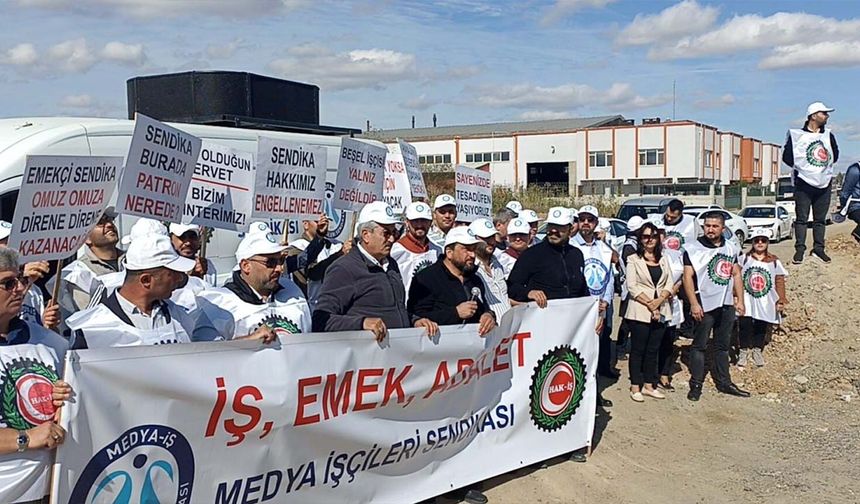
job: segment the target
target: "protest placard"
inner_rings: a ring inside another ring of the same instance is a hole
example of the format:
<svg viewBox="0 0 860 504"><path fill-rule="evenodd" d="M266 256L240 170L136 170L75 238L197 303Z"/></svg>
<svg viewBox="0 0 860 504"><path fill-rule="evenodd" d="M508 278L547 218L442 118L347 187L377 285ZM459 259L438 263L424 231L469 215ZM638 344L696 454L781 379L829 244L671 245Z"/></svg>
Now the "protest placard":
<svg viewBox="0 0 860 504"><path fill-rule="evenodd" d="M387 148L353 139L344 137L341 144L338 163L338 173L333 204L335 209L358 211L368 203L382 199L383 191L384 166L387 153Z"/></svg>
<svg viewBox="0 0 860 504"><path fill-rule="evenodd" d="M143 115L137 113L133 135L120 185L117 203L118 211L122 213L177 223L181 222L186 198L200 150L202 141L196 137Z"/></svg>
<svg viewBox="0 0 860 504"><path fill-rule="evenodd" d="M194 170L190 187L184 207L183 222L209 227L244 232L249 229L255 179L254 156L250 153L233 149L222 145L204 141Z"/></svg>
<svg viewBox="0 0 860 504"><path fill-rule="evenodd" d="M383 200L390 205L396 213L402 213L406 207L412 200L410 181L398 144L388 145L388 153L386 158L383 195Z"/></svg>
<svg viewBox="0 0 860 504"><path fill-rule="evenodd" d="M258 142L257 169L252 217L270 219L316 220L324 211L327 154L326 147L261 137Z"/></svg>
<svg viewBox="0 0 860 504"><path fill-rule="evenodd" d="M479 218L492 219L492 189L490 173L465 166L459 164L455 169L455 197L457 204L457 221L471 222Z"/></svg>
<svg viewBox="0 0 860 504"><path fill-rule="evenodd" d="M334 194L337 175L336 171L331 170L326 172L325 197L325 212L329 220L329 229L327 234L327 238L341 243L346 241L352 239L353 225L356 213L334 208L333 203ZM301 238L304 231L302 222L295 220L289 220L287 230L288 242L291 243ZM275 234L282 235L284 231L283 220L278 221L270 220L269 224Z"/></svg>
<svg viewBox="0 0 860 504"><path fill-rule="evenodd" d="M427 192L422 172L419 165L417 151L414 146L398 138L398 144L399 150L404 162L409 180L411 191L411 197L413 200L421 198L427 198L429 197Z"/></svg>
<svg viewBox="0 0 860 504"><path fill-rule="evenodd" d="M9 242L9 246L16 249L27 262L64 259L75 254L98 221L115 191L117 179L122 169L122 157L28 156L17 201Z"/></svg>

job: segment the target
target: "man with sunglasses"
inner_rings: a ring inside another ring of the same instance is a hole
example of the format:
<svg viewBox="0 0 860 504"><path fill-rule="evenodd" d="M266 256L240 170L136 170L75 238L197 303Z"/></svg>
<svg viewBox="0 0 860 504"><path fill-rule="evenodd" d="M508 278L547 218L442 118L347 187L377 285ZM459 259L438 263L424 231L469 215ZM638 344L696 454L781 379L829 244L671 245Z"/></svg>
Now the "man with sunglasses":
<svg viewBox="0 0 860 504"><path fill-rule="evenodd" d="M329 268L324 280L318 304L313 314L313 331L318 332L361 330L371 331L377 341L383 340L389 329L412 327L423 327L432 336L438 331L437 325L429 320L409 315L406 306L406 293L397 262L389 256L395 240L395 226L399 221L391 207L382 200L365 205L359 213L356 228L356 244L349 253L335 261Z"/></svg>
<svg viewBox="0 0 860 504"><path fill-rule="evenodd" d="M441 194L435 198L433 206L433 222L431 227L427 234L428 237L440 250L444 248L445 236L456 223L457 212L455 199L450 194Z"/></svg>
<svg viewBox="0 0 860 504"><path fill-rule="evenodd" d="M792 168L792 181L794 185L794 193L796 218L795 225L795 253L793 257L793 264L801 264L805 256L807 229L811 211L812 215L813 247L811 255L825 263L830 263L832 259L825 253L825 220L830 207L833 166L839 159L839 150L834 134L825 126L833 109L820 102L814 102L807 107L807 120L802 129L791 129L787 132L786 141L783 151L783 162Z"/></svg>
<svg viewBox="0 0 860 504"><path fill-rule="evenodd" d="M238 339L266 327L270 328L276 336L310 332L311 326L311 311L304 295L288 274L284 275L286 247L279 244L276 236L270 233L248 233L241 241L235 254L239 269L233 272L232 279L220 288L207 289L198 296L198 304L206 321L227 339Z"/></svg>
<svg viewBox="0 0 860 504"><path fill-rule="evenodd" d="M168 228L171 241L177 253L183 257L194 260L196 264L193 270L189 272L189 276L201 279L208 286L215 286L217 283L217 271L212 261L207 258L203 258L198 255L202 244L201 235L203 231L199 225L193 224L183 224L171 223Z"/></svg>
<svg viewBox="0 0 860 504"><path fill-rule="evenodd" d="M63 338L39 325L20 319L20 312L30 279L19 272L18 254L12 249L4 247L0 249L0 388L4 389L4 402L10 402L12 410L0 415L0 503L30 504L46 502L49 489L49 471L54 458L53 449L64 442L65 430L57 424L57 411L72 394L68 384L59 380L68 344Z"/></svg>

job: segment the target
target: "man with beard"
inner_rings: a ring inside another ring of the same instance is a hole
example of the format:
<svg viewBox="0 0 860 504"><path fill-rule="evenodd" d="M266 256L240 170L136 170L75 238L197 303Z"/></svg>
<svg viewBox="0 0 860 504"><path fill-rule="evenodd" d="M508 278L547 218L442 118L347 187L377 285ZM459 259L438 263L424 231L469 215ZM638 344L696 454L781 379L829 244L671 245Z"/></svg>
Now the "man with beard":
<svg viewBox="0 0 860 504"><path fill-rule="evenodd" d="M428 238L432 242L440 249L444 248L445 238L446 234L454 227L457 215L456 202L452 195L445 194L441 194L434 199L433 212L433 223L427 234Z"/></svg>
<svg viewBox="0 0 860 504"><path fill-rule="evenodd" d="M423 202L413 202L406 207L404 212L406 220L406 233L396 242L391 247L391 258L395 260L401 273L408 302L408 295L413 278L419 272L436 262L443 251L427 238L428 229L430 229L432 216L429 205Z"/></svg>
<svg viewBox="0 0 860 504"><path fill-rule="evenodd" d="M189 277L200 279L209 287L217 285L217 272L214 265L211 260L198 256L202 244L201 235L203 231L199 225L193 224L183 224L171 223L168 228L172 244L179 255L191 259L195 261L195 268L189 273Z"/></svg>
<svg viewBox="0 0 860 504"><path fill-rule="evenodd" d="M198 296L198 305L205 319L221 334L227 339L235 339L254 332L261 328L268 327L277 335L282 335L311 332L311 310L302 292L289 276L284 274L286 247L279 244L276 236L270 233L248 233L237 247L236 256L239 269L233 272L232 279L220 288L207 289Z"/></svg>
<svg viewBox="0 0 860 504"><path fill-rule="evenodd" d="M664 248L675 250L683 250L684 244L692 242L702 235L702 229L694 216L683 213L684 207L684 203L678 199L672 199L668 204L662 219L664 227L666 231L666 238L663 244Z"/></svg>
<svg viewBox="0 0 860 504"><path fill-rule="evenodd" d="M723 234L725 222L722 214L718 212L707 212L704 216L704 236L685 246L683 286L694 322L693 337L689 366L691 375L688 399L695 402L700 399L705 376L705 352L713 329L714 350L712 374L717 390L726 394L749 398L750 393L739 388L732 382L729 369L729 354L732 331L737 316L743 316L745 312L743 287L738 260L739 251L732 243L725 240Z"/></svg>
<svg viewBox="0 0 860 504"><path fill-rule="evenodd" d="M516 262L522 253L529 247L530 231L530 226L525 220L518 217L511 220L506 227L507 232L508 246L506 250L496 256L504 270L506 277L510 274Z"/></svg>
<svg viewBox="0 0 860 504"><path fill-rule="evenodd" d="M789 129L783 151L783 163L793 168L792 177L794 192L796 218L795 225L795 253L793 257L793 264L801 264L805 256L807 228L811 209L813 224L813 244L812 255L824 263L830 263L831 259L825 252L825 222L827 213L830 207L833 166L839 159L839 149L834 135L826 126L830 113L835 110L819 102L814 102L807 107L807 119L802 129Z"/></svg>
<svg viewBox="0 0 860 504"><path fill-rule="evenodd" d="M318 332L364 330L371 331L377 341L382 341L390 329L413 327L424 327L430 336L435 335L438 329L437 325L428 319L412 316L407 312L405 300L406 295L399 269L396 262L389 257L394 240L395 226L399 221L390 206L382 201L375 201L364 206L358 215L356 231L356 244L348 254L338 259L328 268L317 306L313 313L313 331Z"/></svg>
<svg viewBox="0 0 860 504"><path fill-rule="evenodd" d="M496 247L496 229L488 219L480 218L472 222L469 228L480 241L476 249L476 263L478 274L484 282L487 303L494 313L497 321L501 321L502 317L511 307L507 287L505 272L503 267L494 254Z"/></svg>

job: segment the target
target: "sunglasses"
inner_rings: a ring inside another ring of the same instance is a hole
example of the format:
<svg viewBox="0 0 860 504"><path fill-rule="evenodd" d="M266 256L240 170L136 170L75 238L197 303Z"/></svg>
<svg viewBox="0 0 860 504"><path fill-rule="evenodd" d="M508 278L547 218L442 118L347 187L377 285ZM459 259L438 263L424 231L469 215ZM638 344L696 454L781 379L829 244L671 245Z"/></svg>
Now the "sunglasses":
<svg viewBox="0 0 860 504"><path fill-rule="evenodd" d="M659 236L655 234L644 234L640 236L642 240L648 240L655 239Z"/></svg>
<svg viewBox="0 0 860 504"><path fill-rule="evenodd" d="M579 217L579 222L585 223L592 222L598 222L598 219L591 217Z"/></svg>
<svg viewBox="0 0 860 504"><path fill-rule="evenodd" d="M262 264L269 269L274 269L285 264L286 257L270 257L264 260L262 259L248 259L249 261L256 262Z"/></svg>
<svg viewBox="0 0 860 504"><path fill-rule="evenodd" d="M12 292L17 286L20 283L21 286L26 289L30 284L30 279L24 275L19 277L12 277L0 282L0 288L8 292Z"/></svg>

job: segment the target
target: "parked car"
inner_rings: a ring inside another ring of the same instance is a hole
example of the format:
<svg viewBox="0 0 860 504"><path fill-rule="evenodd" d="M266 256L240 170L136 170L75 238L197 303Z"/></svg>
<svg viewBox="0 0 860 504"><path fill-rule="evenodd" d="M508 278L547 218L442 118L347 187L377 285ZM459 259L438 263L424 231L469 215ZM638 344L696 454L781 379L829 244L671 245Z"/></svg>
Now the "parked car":
<svg viewBox="0 0 860 504"><path fill-rule="evenodd" d="M709 209L685 208L684 213L691 215L697 218L698 222L702 225L703 221L702 215L707 212L717 212L722 213L726 223L726 226L736 237L738 241L742 244L749 238L750 234L749 228L743 218L736 214L723 209Z"/></svg>
<svg viewBox="0 0 860 504"><path fill-rule="evenodd" d="M647 197L633 198L624 202L621 206L616 217L622 221L627 222L632 217L637 215L647 220L649 214L660 214L664 213L670 201L677 197L655 196L645 196Z"/></svg>
<svg viewBox="0 0 860 504"><path fill-rule="evenodd" d="M744 218L750 230L762 228L768 232L771 241L779 241L784 238L793 238L794 220L788 212L783 206L774 204L764 204L762 205L750 205L743 209L740 215Z"/></svg>
<svg viewBox="0 0 860 504"><path fill-rule="evenodd" d="M702 212L708 210L726 210L719 205L713 204L708 205L685 205L685 211L693 211Z"/></svg>

